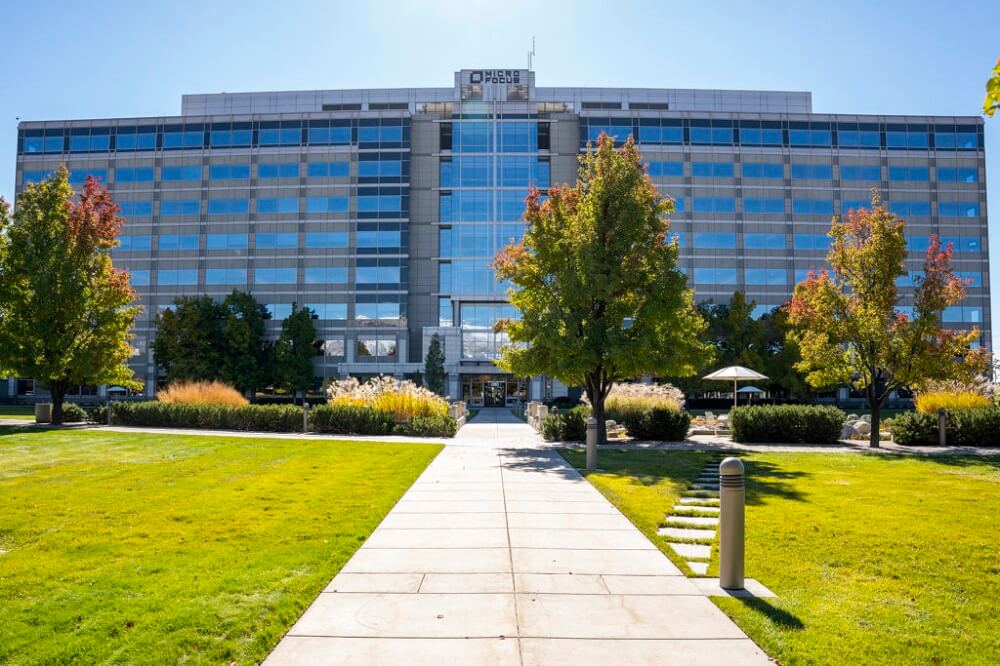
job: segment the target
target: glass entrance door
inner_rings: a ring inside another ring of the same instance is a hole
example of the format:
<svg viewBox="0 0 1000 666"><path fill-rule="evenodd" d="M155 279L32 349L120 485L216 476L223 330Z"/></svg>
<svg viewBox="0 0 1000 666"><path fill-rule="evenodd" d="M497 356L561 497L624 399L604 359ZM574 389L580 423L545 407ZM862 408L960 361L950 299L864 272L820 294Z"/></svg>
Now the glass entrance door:
<svg viewBox="0 0 1000 666"><path fill-rule="evenodd" d="M485 407L504 407L506 404L506 380L499 380L497 381L485 381L483 385L483 398Z"/></svg>

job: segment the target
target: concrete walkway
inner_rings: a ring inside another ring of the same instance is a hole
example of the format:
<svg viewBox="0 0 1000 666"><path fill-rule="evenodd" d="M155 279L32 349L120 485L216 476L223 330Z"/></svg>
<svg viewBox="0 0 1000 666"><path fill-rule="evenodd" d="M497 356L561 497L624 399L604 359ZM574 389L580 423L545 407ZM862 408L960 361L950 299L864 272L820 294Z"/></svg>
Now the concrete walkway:
<svg viewBox="0 0 1000 666"><path fill-rule="evenodd" d="M536 433L505 410L483 410L433 462L265 661L268 665L303 664L768 664L768 658L719 609L624 517L554 451L543 449Z"/></svg>

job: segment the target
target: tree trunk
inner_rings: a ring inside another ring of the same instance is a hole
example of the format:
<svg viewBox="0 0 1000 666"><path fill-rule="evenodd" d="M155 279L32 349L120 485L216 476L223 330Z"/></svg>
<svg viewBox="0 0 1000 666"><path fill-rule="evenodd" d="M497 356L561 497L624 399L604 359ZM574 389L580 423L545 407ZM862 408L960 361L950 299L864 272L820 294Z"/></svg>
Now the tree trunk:
<svg viewBox="0 0 1000 666"><path fill-rule="evenodd" d="M49 387L52 403L51 423L54 425L61 425L63 418L63 405L66 388L64 382L52 382Z"/></svg>
<svg viewBox="0 0 1000 666"><path fill-rule="evenodd" d="M884 398L876 396L873 388L869 387L867 394L868 401L871 412L869 443L870 448L880 448L880 412Z"/></svg>
<svg viewBox="0 0 1000 666"><path fill-rule="evenodd" d="M607 440L605 412L605 400L600 391L596 391L598 395L591 397L592 409L592 416L596 419L598 427L598 445L606 444Z"/></svg>

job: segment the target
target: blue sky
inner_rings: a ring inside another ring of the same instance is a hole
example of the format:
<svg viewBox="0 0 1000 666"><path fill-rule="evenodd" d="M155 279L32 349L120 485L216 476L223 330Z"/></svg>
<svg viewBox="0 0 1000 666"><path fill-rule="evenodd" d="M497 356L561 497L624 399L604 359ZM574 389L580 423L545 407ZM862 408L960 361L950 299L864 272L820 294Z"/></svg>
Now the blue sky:
<svg viewBox="0 0 1000 666"><path fill-rule="evenodd" d="M368 87L450 86L454 70L475 67L524 67L532 36L538 38L534 67L539 85L809 90L816 112L976 115L981 108L985 79L1000 53L1000 3L996 2L686 2L580 1L576 2L441 0L410 2L183 1L155 3L116 2L5 2L0 10L5 45L0 78L0 195L11 200L14 188L16 119L89 118L178 114L182 93ZM1000 116L986 124L990 216L994 221L990 246L1000 246ZM1000 261L992 275L1000 278Z"/></svg>

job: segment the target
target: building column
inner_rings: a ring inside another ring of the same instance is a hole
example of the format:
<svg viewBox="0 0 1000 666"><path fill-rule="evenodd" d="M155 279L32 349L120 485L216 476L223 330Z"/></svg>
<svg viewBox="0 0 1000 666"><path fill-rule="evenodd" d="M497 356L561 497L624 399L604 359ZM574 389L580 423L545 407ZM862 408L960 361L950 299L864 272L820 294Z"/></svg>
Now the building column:
<svg viewBox="0 0 1000 666"><path fill-rule="evenodd" d="M460 375L457 373L450 373L448 376L448 395L451 400L461 400L461 392Z"/></svg>

